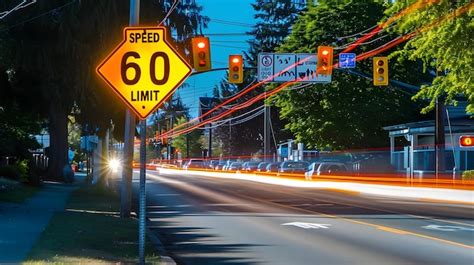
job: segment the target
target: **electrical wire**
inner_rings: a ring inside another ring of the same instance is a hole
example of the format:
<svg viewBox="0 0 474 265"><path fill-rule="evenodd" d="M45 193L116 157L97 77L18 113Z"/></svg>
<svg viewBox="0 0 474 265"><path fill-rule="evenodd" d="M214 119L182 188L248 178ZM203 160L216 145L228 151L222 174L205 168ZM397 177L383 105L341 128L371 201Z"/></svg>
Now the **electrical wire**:
<svg viewBox="0 0 474 265"><path fill-rule="evenodd" d="M63 5L49 10L31 18L24 20L18 23L12 25L1 30L0 29L0 33L6 32L7 31L15 27L19 26L37 19L46 15L48 15L51 13L56 12L78 1L79 0L73 0Z"/></svg>
<svg viewBox="0 0 474 265"><path fill-rule="evenodd" d="M164 20L165 22L174 10L175 10L179 3L179 0L174 0L174 1L169 10L165 16L158 25L159 26L161 26L164 22Z"/></svg>
<svg viewBox="0 0 474 265"><path fill-rule="evenodd" d="M15 6L11 9L6 11L0 12L0 19L2 19L4 18L15 11L17 11L23 8L25 8L31 5L36 3L38 1L36 0L22 0L19 4Z"/></svg>

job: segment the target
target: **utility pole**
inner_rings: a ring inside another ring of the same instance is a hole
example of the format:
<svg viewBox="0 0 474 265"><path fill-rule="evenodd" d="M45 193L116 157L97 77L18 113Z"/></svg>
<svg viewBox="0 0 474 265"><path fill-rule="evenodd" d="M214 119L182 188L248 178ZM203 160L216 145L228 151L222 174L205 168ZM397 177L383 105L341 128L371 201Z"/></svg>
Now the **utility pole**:
<svg viewBox="0 0 474 265"><path fill-rule="evenodd" d="M268 156L270 153L270 144L269 139L270 141L269 123L270 107L266 105L264 100L264 150L263 155L264 157L263 161L267 161L268 157ZM266 99L266 91L265 93L265 101Z"/></svg>
<svg viewBox="0 0 474 265"><path fill-rule="evenodd" d="M186 136L186 158L190 159L188 158L190 158L189 142L189 133L187 133Z"/></svg>
<svg viewBox="0 0 474 265"><path fill-rule="evenodd" d="M131 209L132 189L132 180L133 174L132 163L134 142L135 124L135 117L127 107L126 111L125 124L124 140L123 165L122 179L121 186L121 201L120 214L122 218L129 218ZM137 26L139 23L139 12L140 0L130 0L129 26Z"/></svg>
<svg viewBox="0 0 474 265"><path fill-rule="evenodd" d="M171 146L172 140L171 136L168 140L167 144L168 144L167 148L168 158L168 163L171 163ZM174 112L170 118L170 130L172 130L174 125Z"/></svg>
<svg viewBox="0 0 474 265"><path fill-rule="evenodd" d="M435 150L436 170L435 168L436 174L436 179L438 179L441 173L445 172L445 117L446 111L444 103L444 97L439 95L436 99L436 109L435 132Z"/></svg>
<svg viewBox="0 0 474 265"><path fill-rule="evenodd" d="M208 131L209 135L208 141L209 139L208 148L208 159L211 159L212 155L212 123L210 123L208 128L209 132Z"/></svg>

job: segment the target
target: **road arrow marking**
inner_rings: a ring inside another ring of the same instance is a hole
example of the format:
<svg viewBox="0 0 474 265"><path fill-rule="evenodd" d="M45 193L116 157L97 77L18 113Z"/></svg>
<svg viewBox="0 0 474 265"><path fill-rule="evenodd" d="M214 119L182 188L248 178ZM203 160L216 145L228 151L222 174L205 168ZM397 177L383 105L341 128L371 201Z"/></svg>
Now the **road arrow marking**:
<svg viewBox="0 0 474 265"><path fill-rule="evenodd" d="M287 226L294 226L299 227L305 229L320 229L320 228L324 229L328 229L330 225L331 224L320 224L314 223L296 222L292 222L288 223L285 223L280 225Z"/></svg>
<svg viewBox="0 0 474 265"><path fill-rule="evenodd" d="M423 226L422 228L431 230L446 231L474 231L474 228L463 227L459 226L440 225L433 225L435 224L431 225Z"/></svg>

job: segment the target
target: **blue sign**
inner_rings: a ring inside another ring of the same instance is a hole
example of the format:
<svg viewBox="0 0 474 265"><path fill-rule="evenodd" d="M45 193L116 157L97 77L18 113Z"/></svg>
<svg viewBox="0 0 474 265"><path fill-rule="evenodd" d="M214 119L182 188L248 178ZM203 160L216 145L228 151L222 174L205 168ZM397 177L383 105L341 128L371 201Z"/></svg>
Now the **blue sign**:
<svg viewBox="0 0 474 265"><path fill-rule="evenodd" d="M356 54L354 53L340 53L339 56L339 68L355 68L356 66Z"/></svg>

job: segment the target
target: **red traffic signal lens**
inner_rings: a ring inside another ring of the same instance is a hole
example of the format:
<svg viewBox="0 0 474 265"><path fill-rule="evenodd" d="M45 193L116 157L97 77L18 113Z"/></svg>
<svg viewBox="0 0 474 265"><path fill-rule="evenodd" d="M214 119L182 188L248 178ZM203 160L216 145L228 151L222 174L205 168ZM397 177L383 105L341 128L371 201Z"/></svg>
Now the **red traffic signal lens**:
<svg viewBox="0 0 474 265"><path fill-rule="evenodd" d="M235 58L232 58L231 62L232 60L232 63L236 64L240 62L240 59L237 57L233 57Z"/></svg>
<svg viewBox="0 0 474 265"><path fill-rule="evenodd" d="M202 49L206 47L206 43L202 41L200 42L198 42L197 45L198 48Z"/></svg>
<svg viewBox="0 0 474 265"><path fill-rule="evenodd" d="M464 135L460 137L460 146L463 147L474 147L474 135Z"/></svg>
<svg viewBox="0 0 474 265"><path fill-rule="evenodd" d="M378 60L377 63L378 66L383 66L384 65L384 61L382 60Z"/></svg>
<svg viewBox="0 0 474 265"><path fill-rule="evenodd" d="M327 56L329 53L329 51L327 50L323 50L322 53L322 55Z"/></svg>

